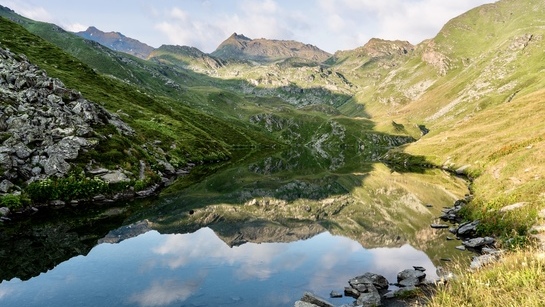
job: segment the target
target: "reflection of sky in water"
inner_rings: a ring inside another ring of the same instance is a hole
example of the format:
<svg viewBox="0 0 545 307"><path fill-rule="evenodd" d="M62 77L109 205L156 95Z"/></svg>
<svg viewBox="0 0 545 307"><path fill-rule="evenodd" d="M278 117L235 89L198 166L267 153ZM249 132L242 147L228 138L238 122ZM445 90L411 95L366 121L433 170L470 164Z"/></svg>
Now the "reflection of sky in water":
<svg viewBox="0 0 545 307"><path fill-rule="evenodd" d="M79 256L66 261L50 271L25 282L19 280L5 281L0 284L0 306L226 306L291 306L306 291L311 291L326 298L331 290L342 292L349 279L369 271L383 274L389 281L395 282L396 273L415 264L427 268L428 277L435 278L434 266L425 254L407 245L400 248L379 248L365 251L358 242L324 233L307 240L290 243L249 243L231 248L218 238L210 228L204 228L192 234L162 235L154 231L114 244L102 244L97 246L86 256ZM337 306L354 300L350 298L330 299Z"/></svg>

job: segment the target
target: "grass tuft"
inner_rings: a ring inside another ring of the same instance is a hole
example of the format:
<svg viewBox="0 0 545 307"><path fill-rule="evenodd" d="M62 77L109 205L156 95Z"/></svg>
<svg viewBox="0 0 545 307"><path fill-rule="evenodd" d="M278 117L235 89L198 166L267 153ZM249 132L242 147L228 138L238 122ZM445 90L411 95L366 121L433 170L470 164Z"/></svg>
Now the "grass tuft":
<svg viewBox="0 0 545 307"><path fill-rule="evenodd" d="M438 288L436 294L428 301L428 306L433 307L488 306L524 306L528 307L535 306L543 306L545 299L545 253L532 249L524 249L511 252L502 257L498 263L473 272L466 271L460 266L455 269L457 278Z"/></svg>

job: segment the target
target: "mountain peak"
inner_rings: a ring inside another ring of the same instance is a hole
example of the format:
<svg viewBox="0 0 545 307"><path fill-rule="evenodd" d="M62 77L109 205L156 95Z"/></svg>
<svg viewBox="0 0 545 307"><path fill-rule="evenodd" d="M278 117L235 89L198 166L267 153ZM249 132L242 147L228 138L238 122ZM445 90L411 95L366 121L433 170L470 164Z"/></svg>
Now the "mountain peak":
<svg viewBox="0 0 545 307"><path fill-rule="evenodd" d="M228 39L242 40L247 41L251 41L251 39L242 34L237 34L235 31Z"/></svg>
<svg viewBox="0 0 545 307"><path fill-rule="evenodd" d="M137 40L128 37L118 32L104 32L93 26L89 26L87 30L75 33L77 35L86 39L94 41L113 50L127 53L145 60L154 49L154 48Z"/></svg>
<svg viewBox="0 0 545 307"><path fill-rule="evenodd" d="M260 39L251 39L242 34L238 34L235 32L219 45L217 49L210 54L216 57L226 59L247 60L265 63L288 59L289 58L298 58L318 62L322 62L329 58L331 55L315 46L291 40L271 40L262 38Z"/></svg>

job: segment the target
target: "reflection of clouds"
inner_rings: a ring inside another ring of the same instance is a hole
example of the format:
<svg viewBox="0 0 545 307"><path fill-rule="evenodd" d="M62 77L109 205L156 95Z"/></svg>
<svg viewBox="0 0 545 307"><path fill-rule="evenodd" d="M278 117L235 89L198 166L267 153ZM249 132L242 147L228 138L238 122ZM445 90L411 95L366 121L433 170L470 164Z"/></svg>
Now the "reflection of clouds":
<svg viewBox="0 0 545 307"><path fill-rule="evenodd" d="M9 295L13 292L14 292L13 289L7 288L2 286L1 282L0 284L0 300L3 299Z"/></svg>
<svg viewBox="0 0 545 307"><path fill-rule="evenodd" d="M227 273L231 282L244 281L269 282L267 290L263 289L263 294L257 299L265 303L271 296L288 300L294 293L288 294L285 288L315 291L324 293L345 285L349 279L367 272L382 274L391 282L395 282L397 273L414 265L424 266L427 270L428 278L434 278L435 267L426 254L408 245L397 248L379 248L367 250L357 242L345 237L323 233L310 239L289 243L248 243L230 248L210 228L204 228L192 234L176 235L168 235L160 245L153 249L154 254L161 255L155 264L175 270L185 266L188 268L195 267L210 274L209 278L216 279L214 271L228 267ZM152 301L156 292L160 292L159 286L169 286L154 284L144 297L136 296L144 301L150 297L148 303ZM181 299L186 293L179 289L172 298ZM276 292L271 286L282 290Z"/></svg>
<svg viewBox="0 0 545 307"><path fill-rule="evenodd" d="M142 306L159 306L168 305L174 302L180 302L185 300L198 290L203 281L203 278L195 278L197 279L190 280L183 283L173 280L168 280L161 282L154 281L150 287L142 292L133 295L128 299L132 303L136 303Z"/></svg>
<svg viewBox="0 0 545 307"><path fill-rule="evenodd" d="M367 272L377 273L383 275L391 282L396 282L397 273L405 269L412 268L413 264L426 268L427 279L436 279L435 267L427 255L423 252L415 249L409 245L405 245L399 248L379 248L367 250L361 247L359 243L343 237L336 237L335 241L330 244L327 249L325 247L318 260L319 268L316 268L309 276L309 281L308 285L309 289L322 289L327 290L327 285L338 286L342 286L346 284L349 279L363 274Z"/></svg>
<svg viewBox="0 0 545 307"><path fill-rule="evenodd" d="M164 263L173 270L189 264L205 260L206 259L210 265L217 266L231 265L237 267L234 274L241 280L254 279L264 280L270 278L271 275L279 271L292 270L304 263L305 259L304 253L295 259L290 258L286 253L289 248L289 244L283 243L258 244L254 243L248 243L231 248L218 238L214 232L209 228L203 228L192 234L187 235L169 235L162 245L155 248L153 252L164 257Z"/></svg>
<svg viewBox="0 0 545 307"><path fill-rule="evenodd" d="M397 273L405 269L409 269L413 266L421 266L426 268L427 279L436 279L435 267L430 259L423 251L417 250L411 246L406 244L399 248L378 248L370 250L373 255L371 265L375 268L376 272L385 272L385 276L387 274L396 277Z"/></svg>

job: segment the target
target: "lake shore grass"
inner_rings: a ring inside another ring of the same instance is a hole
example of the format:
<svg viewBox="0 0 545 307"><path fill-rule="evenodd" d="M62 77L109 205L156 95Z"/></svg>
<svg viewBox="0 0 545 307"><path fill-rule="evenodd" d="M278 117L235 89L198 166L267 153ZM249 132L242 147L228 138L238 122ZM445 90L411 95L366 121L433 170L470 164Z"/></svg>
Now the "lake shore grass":
<svg viewBox="0 0 545 307"><path fill-rule="evenodd" d="M508 252L500 258L498 262L475 271L469 271L460 265L454 268L456 278L449 280L446 284L438 286L437 290L425 305L432 307L484 306L543 306L545 299L545 253L541 250L534 248L524 248Z"/></svg>

